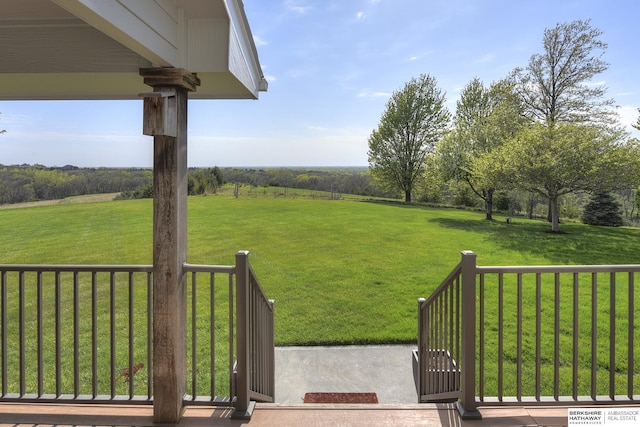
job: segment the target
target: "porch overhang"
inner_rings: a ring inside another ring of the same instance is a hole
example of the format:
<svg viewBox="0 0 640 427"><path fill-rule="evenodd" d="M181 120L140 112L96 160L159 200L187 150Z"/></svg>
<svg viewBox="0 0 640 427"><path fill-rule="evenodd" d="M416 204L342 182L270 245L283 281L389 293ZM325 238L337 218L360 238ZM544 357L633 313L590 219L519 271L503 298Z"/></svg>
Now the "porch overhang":
<svg viewBox="0 0 640 427"><path fill-rule="evenodd" d="M180 68L196 74L201 82L198 90L189 94L191 99L257 99L259 92L267 89L250 29L241 0L0 0L0 93L0 100L138 99L138 93L149 91L138 74L141 68L167 67Z"/></svg>
<svg viewBox="0 0 640 427"><path fill-rule="evenodd" d="M153 322L153 376L154 422L176 424L182 416L186 386L186 311L187 198L187 102L189 97L203 99L257 99L259 92L267 88L241 0L0 0L0 100L42 100L139 99L144 92L144 131L154 137L154 157ZM249 395L246 391L236 399L236 411L247 413Z"/></svg>

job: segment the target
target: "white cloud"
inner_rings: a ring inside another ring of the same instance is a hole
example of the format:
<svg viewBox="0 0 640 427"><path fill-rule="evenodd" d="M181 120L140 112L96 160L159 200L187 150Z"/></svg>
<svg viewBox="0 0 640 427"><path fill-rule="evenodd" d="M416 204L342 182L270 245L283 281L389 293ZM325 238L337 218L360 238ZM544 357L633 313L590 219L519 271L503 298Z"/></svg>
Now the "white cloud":
<svg viewBox="0 0 640 427"><path fill-rule="evenodd" d="M312 8L311 6L303 6L299 5L299 2L294 0L287 0L285 3L286 8L293 12L298 14L300 15L304 15L308 13Z"/></svg>
<svg viewBox="0 0 640 427"><path fill-rule="evenodd" d="M361 98L366 97L390 97L392 93L380 91L373 91L368 88L366 88L362 90L357 94L357 97Z"/></svg>
<svg viewBox="0 0 640 427"><path fill-rule="evenodd" d="M603 80L601 81L587 82L586 85L589 86L602 86L606 85L606 81Z"/></svg>
<svg viewBox="0 0 640 427"><path fill-rule="evenodd" d="M253 38L256 46L263 46L268 44L267 42L263 40L259 37L258 36L254 36Z"/></svg>
<svg viewBox="0 0 640 427"><path fill-rule="evenodd" d="M297 13L302 15L308 13L309 10L311 10L311 7L307 7L297 6L298 7L293 7L290 9Z"/></svg>
<svg viewBox="0 0 640 427"><path fill-rule="evenodd" d="M492 61L495 57L495 55L491 53L488 53L476 59L475 63L480 64L484 63L488 63Z"/></svg>
<svg viewBox="0 0 640 427"><path fill-rule="evenodd" d="M0 123L2 123L2 126L9 127L15 126L19 127L32 125L32 120L33 120L30 116L26 115L19 115L8 113L2 114L0 111Z"/></svg>
<svg viewBox="0 0 640 427"><path fill-rule="evenodd" d="M357 16L357 20L362 20L366 18L368 16L364 13L366 12L359 11L356 15Z"/></svg>
<svg viewBox="0 0 640 427"><path fill-rule="evenodd" d="M621 122L634 137L640 137L640 132L631 126L634 124L637 122L639 114L637 106L633 106L625 105L627 106L622 106L617 109Z"/></svg>

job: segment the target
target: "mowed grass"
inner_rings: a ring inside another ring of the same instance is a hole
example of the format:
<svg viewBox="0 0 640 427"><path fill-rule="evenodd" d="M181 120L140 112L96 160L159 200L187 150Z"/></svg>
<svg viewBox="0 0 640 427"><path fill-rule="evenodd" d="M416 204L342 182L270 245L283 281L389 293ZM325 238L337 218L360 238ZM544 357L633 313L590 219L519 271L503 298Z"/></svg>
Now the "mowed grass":
<svg viewBox="0 0 640 427"><path fill-rule="evenodd" d="M484 221L482 213L450 209L437 209L393 203L265 198L234 198L227 195L189 198L188 262L199 264L233 264L236 251L249 249L251 262L268 296L276 301L276 341L278 345L408 343L417 341L417 298L428 296L460 260L460 252L467 249L477 252L479 265L503 265L637 263L640 250L640 231L635 229L590 227L579 224L562 224L563 235L548 234L548 223L518 219L510 226L499 216L496 221ZM0 211L0 263L148 264L152 262L152 200L137 200L38 207Z"/></svg>
<svg viewBox="0 0 640 427"><path fill-rule="evenodd" d="M572 223L562 224L563 235L550 234L548 223L517 218L509 225L498 215L495 221L485 221L483 213L381 202L316 200L299 198L210 196L189 198L188 262L196 264L233 264L236 251L249 249L251 262L269 298L276 299L276 344L283 345L415 343L417 334L417 297L428 297L460 260L461 250L475 250L479 265L637 264L640 246L639 229L593 227ZM152 263L152 200L55 205L0 210L0 263L131 264ZM491 396L497 392L497 285L495 277L486 284L484 393ZM597 394L607 394L611 349L609 339L609 278L602 276L598 287L597 364L598 371ZM571 394L572 316L572 290L570 281L560 287L559 365L561 394ZM505 395L514 395L517 358L515 280L505 280L504 359ZM627 360L626 344L628 287L621 277L617 292L616 330L619 334L615 356L616 394L624 394L629 363L640 373L640 353L636 352L632 361ZM554 283L545 279L542 284L542 328L543 394L553 394L554 338ZM532 363L535 357L535 285L529 277L524 282L523 393L534 394ZM591 365L590 284L580 287L580 311L579 374L580 394L589 394ZM218 394L225 395L228 385L224 356L226 343L219 343L216 373ZM62 319L65 350L72 348L72 321L66 308ZM100 355L100 383L109 382L108 355ZM118 346L117 367L127 366L126 344ZM17 371L17 344L8 349L11 372ZM199 321L204 321L201 337L208 336L206 297ZM99 328L108 327L108 307L100 307ZM60 291L66 307L72 304L71 284ZM136 361L145 359L146 342L136 342ZM135 292L142 313L146 304L144 285ZM27 326L27 345L29 355L38 340ZM225 301L227 285L223 279L219 284L217 301ZM225 327L226 310L218 311L216 329ZM640 341L640 316L635 316L635 342ZM207 369L198 368L200 384L207 382ZM35 321L31 306L27 306L27 323ZM128 292L117 290L124 308ZM136 320L144 330L145 315L138 314ZM145 387L146 369L136 386ZM17 316L17 307L10 306L9 318ZM81 334L90 334L89 325L83 323ZM87 350L82 349L82 363L88 363ZM8 379L12 387L18 382L14 374ZM126 334L126 327L117 325L118 334ZM640 383L640 374L635 374L635 389ZM28 282L28 292L35 293L33 283ZM636 291L635 307L640 306L640 297ZM45 299L53 291L46 285ZM46 341L45 348L55 346L55 342ZM10 298L18 298L12 287ZM100 284L101 293L109 290Z"/></svg>

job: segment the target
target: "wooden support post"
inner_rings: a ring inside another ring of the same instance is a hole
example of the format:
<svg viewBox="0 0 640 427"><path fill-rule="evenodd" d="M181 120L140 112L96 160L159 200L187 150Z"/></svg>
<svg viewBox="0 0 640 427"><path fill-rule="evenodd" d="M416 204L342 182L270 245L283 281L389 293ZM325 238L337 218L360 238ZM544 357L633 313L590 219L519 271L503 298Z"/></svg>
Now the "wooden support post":
<svg viewBox="0 0 640 427"><path fill-rule="evenodd" d="M153 225L153 368L154 423L178 423L182 417L186 383L186 279L183 266L186 261L187 243L187 104L188 90L194 90L198 83L196 76L183 70L166 68L140 70L145 83L153 87L155 93L170 94L175 97L175 101L162 108L147 108L158 103L145 101L144 129L151 130L154 136L154 167L153 190L154 202ZM166 133L167 127L158 123L170 124Z"/></svg>

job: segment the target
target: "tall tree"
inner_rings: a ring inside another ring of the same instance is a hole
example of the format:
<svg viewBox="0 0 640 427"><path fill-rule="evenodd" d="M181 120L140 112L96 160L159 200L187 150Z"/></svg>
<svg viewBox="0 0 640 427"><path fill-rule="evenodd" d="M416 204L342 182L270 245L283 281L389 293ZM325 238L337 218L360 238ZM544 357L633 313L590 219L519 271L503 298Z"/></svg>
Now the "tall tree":
<svg viewBox="0 0 640 427"><path fill-rule="evenodd" d="M486 219L491 221L493 210L493 195L500 183L483 180L471 169L472 159L483 153L489 153L503 144L517 133L527 121L524 115L520 99L513 90L512 81L505 79L494 83L488 88L476 77L464 87L457 102L453 129L439 142L437 150L440 168L446 178L465 182L485 203Z"/></svg>
<svg viewBox="0 0 640 427"><path fill-rule="evenodd" d="M632 125L635 128L639 130L640 130L640 117L639 117L636 123ZM640 112L640 107L638 110L639 114Z"/></svg>
<svg viewBox="0 0 640 427"><path fill-rule="evenodd" d="M476 172L485 176L487 180L502 180L510 182L515 186L543 196L549 200L552 210L552 232L559 232L558 200L560 196L578 191L586 191L600 193L631 186L637 183L640 159L640 146L637 142L625 140L626 134L614 128L582 124L558 123L552 127L539 123L535 123L506 144L493 152L479 157L474 162L473 168Z"/></svg>
<svg viewBox="0 0 640 427"><path fill-rule="evenodd" d="M611 119L617 119L612 109L613 100L604 98L608 89L603 85L593 84L592 79L599 74L607 70L609 64L602 59L608 45L600 39L602 31L592 27L589 20L579 20L569 23L558 24L553 28L544 30L543 41L544 53L532 55L526 68L517 68L514 72L515 86L531 115L548 126L552 126L559 122L578 123L582 122L611 123Z"/></svg>
<svg viewBox="0 0 640 427"><path fill-rule="evenodd" d="M434 151L435 145L442 137L450 120L450 114L445 105L445 94L437 85L436 78L424 74L419 77L411 79L402 89L393 93L381 118L378 128L373 131L369 138L368 162L372 175L386 189L404 192L406 202L411 202L411 195L417 181L423 175L427 156Z"/></svg>
<svg viewBox="0 0 640 427"><path fill-rule="evenodd" d="M581 125L608 126L616 129L604 133L616 134L620 130L617 115L613 109L613 100L605 98L607 88L603 85L593 84L593 78L607 69L609 64L602 59L608 45L600 39L602 31L592 27L589 20L579 20L569 23L558 24L553 28L544 30L543 41L544 53L531 56L527 68L517 68L513 74L516 89L524 102L527 112L541 125L551 129L562 123ZM534 132L550 145L537 147L542 151L536 162L542 162L546 157L543 151L553 151L553 146L561 142L550 139L562 134L553 132ZM558 214L557 197L551 196L549 200L549 215L553 230L557 231L559 221ZM531 165L533 169L540 169L537 165ZM583 153L574 152L578 157Z"/></svg>

